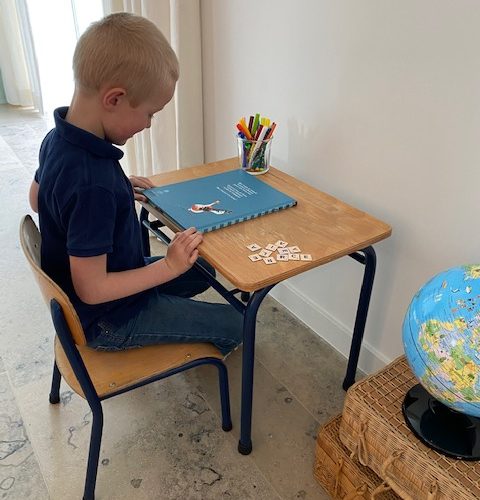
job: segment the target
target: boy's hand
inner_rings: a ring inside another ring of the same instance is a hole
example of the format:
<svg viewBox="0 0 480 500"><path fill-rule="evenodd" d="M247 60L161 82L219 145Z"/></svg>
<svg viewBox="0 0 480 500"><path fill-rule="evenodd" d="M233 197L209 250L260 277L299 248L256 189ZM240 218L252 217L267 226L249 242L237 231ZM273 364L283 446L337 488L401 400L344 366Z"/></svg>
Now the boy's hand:
<svg viewBox="0 0 480 500"><path fill-rule="evenodd" d="M198 256L198 250L197 248L203 240L203 234L199 232L193 227L192 227L184 231L176 233L168 247L165 262L171 271L177 276L182 274L192 267Z"/></svg>
<svg viewBox="0 0 480 500"><path fill-rule="evenodd" d="M132 185L134 192L134 196L135 200L140 201L147 201L145 195L144 197L141 193L142 190L154 187L154 185L151 180L145 177L137 176L130 176L129 179Z"/></svg>

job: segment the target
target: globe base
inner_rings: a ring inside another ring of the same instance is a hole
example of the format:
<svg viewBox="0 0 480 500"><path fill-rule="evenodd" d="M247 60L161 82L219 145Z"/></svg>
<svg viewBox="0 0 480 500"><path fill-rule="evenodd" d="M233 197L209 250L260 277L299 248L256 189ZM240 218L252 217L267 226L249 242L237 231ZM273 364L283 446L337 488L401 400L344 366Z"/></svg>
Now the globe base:
<svg viewBox="0 0 480 500"><path fill-rule="evenodd" d="M457 412L432 397L421 385L417 384L409 390L403 402L402 409L407 425L422 442L438 452L453 458L468 460L480 460L480 418Z"/></svg>

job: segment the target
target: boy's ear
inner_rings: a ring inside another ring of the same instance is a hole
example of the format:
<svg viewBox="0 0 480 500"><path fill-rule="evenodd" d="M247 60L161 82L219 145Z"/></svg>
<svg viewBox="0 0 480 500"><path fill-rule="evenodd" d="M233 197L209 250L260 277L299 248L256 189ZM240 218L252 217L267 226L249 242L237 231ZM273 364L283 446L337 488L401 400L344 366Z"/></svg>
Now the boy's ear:
<svg viewBox="0 0 480 500"><path fill-rule="evenodd" d="M102 97L102 103L106 110L112 110L118 106L122 101L126 99L126 93L125 89L121 88L112 88L105 91Z"/></svg>

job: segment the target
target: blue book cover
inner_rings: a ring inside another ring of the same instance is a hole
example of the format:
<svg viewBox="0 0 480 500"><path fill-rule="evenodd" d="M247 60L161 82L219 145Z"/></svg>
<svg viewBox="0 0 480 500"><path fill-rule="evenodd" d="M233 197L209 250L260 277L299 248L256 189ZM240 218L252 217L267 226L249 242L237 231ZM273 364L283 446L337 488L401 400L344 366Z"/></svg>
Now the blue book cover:
<svg viewBox="0 0 480 500"><path fill-rule="evenodd" d="M218 174L149 189L143 192L149 201L154 206L177 226L184 229L192 226L203 232L211 231L296 205L297 201L253 176L239 169Z"/></svg>

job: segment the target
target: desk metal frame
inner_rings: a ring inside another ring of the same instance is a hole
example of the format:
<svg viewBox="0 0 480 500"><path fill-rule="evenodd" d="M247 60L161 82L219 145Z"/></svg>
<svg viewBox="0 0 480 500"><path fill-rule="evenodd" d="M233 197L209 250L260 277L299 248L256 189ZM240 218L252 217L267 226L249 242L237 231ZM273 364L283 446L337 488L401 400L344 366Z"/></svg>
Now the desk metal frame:
<svg viewBox="0 0 480 500"><path fill-rule="evenodd" d="M250 294L246 294L238 289L228 290L221 284L202 266L198 262L194 265L205 277L213 288L219 293L238 311L243 314L242 392L241 401L241 426L238 450L241 454L248 455L252 450L251 430L252 420L253 385L255 346L256 320L258 310L265 297L275 284L260 289ZM343 383L343 389L347 390L355 381L357 366L366 323L376 267L376 255L372 245L349 255L353 259L365 266L364 273L357 309L346 373ZM171 241L160 229L163 225L160 221L150 222L148 218L149 212L143 207L140 214L143 251L146 256L150 256L149 230L167 244ZM246 305L234 295L241 293L243 298L248 298Z"/></svg>

